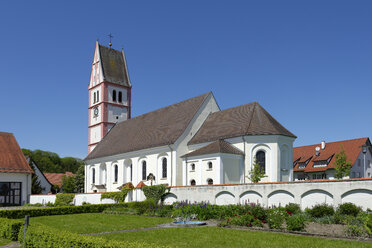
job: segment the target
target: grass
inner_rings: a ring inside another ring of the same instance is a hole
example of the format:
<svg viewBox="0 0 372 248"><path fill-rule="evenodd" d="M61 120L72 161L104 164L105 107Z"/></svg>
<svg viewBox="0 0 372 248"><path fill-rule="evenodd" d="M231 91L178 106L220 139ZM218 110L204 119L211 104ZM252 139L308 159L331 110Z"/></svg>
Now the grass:
<svg viewBox="0 0 372 248"><path fill-rule="evenodd" d="M0 246L6 245L11 243L12 241L6 239L0 238Z"/></svg>
<svg viewBox="0 0 372 248"><path fill-rule="evenodd" d="M48 216L36 217L30 218L30 224L36 223L40 223L51 227L75 233L83 234L90 233L96 233L108 231L122 230L156 226L159 224L166 223L174 220L167 218L147 217L143 216L127 215L115 215L95 213L90 213L88 214L80 214L64 215Z"/></svg>
<svg viewBox="0 0 372 248"><path fill-rule="evenodd" d="M229 229L213 227L199 227L197 228L170 228L145 231L141 231L126 233L108 234L99 236L108 239L134 241L140 240L144 242L162 245L170 245L178 247L230 247L279 248L297 247L304 248L310 247L313 248L333 248L372 247L372 243L339 240L311 237L265 232L242 230Z"/></svg>

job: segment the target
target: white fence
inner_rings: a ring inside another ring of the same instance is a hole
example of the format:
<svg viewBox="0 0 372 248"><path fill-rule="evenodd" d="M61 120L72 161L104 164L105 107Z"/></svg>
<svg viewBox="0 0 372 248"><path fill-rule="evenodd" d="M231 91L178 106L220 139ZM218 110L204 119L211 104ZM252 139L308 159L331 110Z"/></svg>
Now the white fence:
<svg viewBox="0 0 372 248"><path fill-rule="evenodd" d="M164 203L169 204L177 201L206 202L213 204L223 205L232 204L259 203L264 206L283 206L290 202L300 204L301 208L311 207L316 204L325 203L336 206L342 203L351 202L366 209L372 209L372 179L348 179L345 180L306 181L248 184L242 184L203 186L188 186L172 187L170 196L169 194ZM75 194L74 205L82 205L83 202L94 204L113 203L114 201L110 199L101 199L101 193L89 193L85 194ZM30 203L39 203L46 204L48 201L54 203L56 195L31 195ZM145 199L142 190L136 189L128 194L126 201L141 201Z"/></svg>

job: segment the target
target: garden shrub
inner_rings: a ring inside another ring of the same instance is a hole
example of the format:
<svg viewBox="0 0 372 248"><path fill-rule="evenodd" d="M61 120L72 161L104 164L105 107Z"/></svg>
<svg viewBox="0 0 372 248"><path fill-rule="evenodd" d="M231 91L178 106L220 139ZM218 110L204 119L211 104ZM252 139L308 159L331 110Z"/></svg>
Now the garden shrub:
<svg viewBox="0 0 372 248"><path fill-rule="evenodd" d="M344 203L339 205L336 212L342 215L350 215L356 217L362 210L361 208L352 203Z"/></svg>
<svg viewBox="0 0 372 248"><path fill-rule="evenodd" d="M57 193L56 198L54 205L57 206L68 206L72 205L73 200L74 198L74 194L58 194Z"/></svg>
<svg viewBox="0 0 372 248"><path fill-rule="evenodd" d="M0 211L0 216L5 218L14 219L24 218L24 216L28 215L31 217L41 216L58 215L72 214L87 213L99 213L108 208L113 206L117 206L126 205L125 203L117 204L100 204L77 206L67 206L48 208L43 207L43 208L20 209L14 209L4 210Z"/></svg>
<svg viewBox="0 0 372 248"><path fill-rule="evenodd" d="M252 215L256 217L261 220L265 220L267 216L267 212L266 211L261 205L257 204L253 204L252 206L251 204L251 211Z"/></svg>
<svg viewBox="0 0 372 248"><path fill-rule="evenodd" d="M101 199L111 199L115 200L116 203L120 203L124 202L127 195L132 189L133 191L133 185L130 183L128 183L124 185L119 192L106 192L101 194Z"/></svg>
<svg viewBox="0 0 372 248"><path fill-rule="evenodd" d="M368 231L369 228L368 228L367 224L369 219L369 215L368 214L364 212L360 212L357 216L352 218L348 221L347 226L345 229L345 233L347 236L356 237L368 237L369 232Z"/></svg>
<svg viewBox="0 0 372 248"><path fill-rule="evenodd" d="M367 222L366 223L366 227L367 231L371 237L372 235L372 214L368 214Z"/></svg>
<svg viewBox="0 0 372 248"><path fill-rule="evenodd" d="M23 220L16 220L12 219L0 218L0 238L3 238L15 241L18 239L18 234L23 226Z"/></svg>
<svg viewBox="0 0 372 248"><path fill-rule="evenodd" d="M140 242L126 241L119 241L107 240L97 237L76 234L65 231L59 230L42 225L30 225L27 231L25 241L25 247L58 247L81 248L88 248L86 247L95 248L101 247L106 248L115 248L124 247L133 248L137 247L141 248L148 247L166 247L164 246L157 246L153 244L149 244ZM20 239L22 243L22 237L20 234Z"/></svg>
<svg viewBox="0 0 372 248"><path fill-rule="evenodd" d="M319 204L315 205L312 209L306 209L306 210L310 215L310 216L314 218L318 218L326 216L330 216L334 215L335 212L333 207L324 203L323 204Z"/></svg>
<svg viewBox="0 0 372 248"><path fill-rule="evenodd" d="M163 198L169 193L170 190L170 187L166 187L165 185L159 184L161 185L146 186L141 189L143 190L145 197L146 195L146 199L153 199L157 204L161 199L163 202Z"/></svg>
<svg viewBox="0 0 372 248"><path fill-rule="evenodd" d="M302 214L296 214L298 215L293 215L288 217L286 220L286 222L287 230L292 231L302 231L305 229L306 225L306 217Z"/></svg>
<svg viewBox="0 0 372 248"><path fill-rule="evenodd" d="M285 220L286 216L288 215L286 211L285 213L285 210L281 208L274 208L268 210L267 222L270 228L273 229L281 229Z"/></svg>
<svg viewBox="0 0 372 248"><path fill-rule="evenodd" d="M288 203L285 207L285 208L287 211L288 212L291 214L296 215L300 213L301 213L301 209L299 204L292 203Z"/></svg>

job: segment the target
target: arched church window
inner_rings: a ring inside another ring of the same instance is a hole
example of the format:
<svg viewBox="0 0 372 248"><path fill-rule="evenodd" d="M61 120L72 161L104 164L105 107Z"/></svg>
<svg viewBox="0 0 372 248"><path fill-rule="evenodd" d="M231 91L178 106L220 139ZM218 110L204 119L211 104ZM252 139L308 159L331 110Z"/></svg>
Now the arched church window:
<svg viewBox="0 0 372 248"><path fill-rule="evenodd" d="M195 171L195 164L193 162L191 165L191 171Z"/></svg>
<svg viewBox="0 0 372 248"><path fill-rule="evenodd" d="M95 168L92 168L92 183L95 184Z"/></svg>
<svg viewBox="0 0 372 248"><path fill-rule="evenodd" d="M265 168L266 167L265 162L266 164L265 157L265 152L263 151L258 151L256 154L256 158L257 162L260 166L260 170L265 173L266 173Z"/></svg>
<svg viewBox="0 0 372 248"><path fill-rule="evenodd" d="M190 185L196 185L196 182L193 178L190 182Z"/></svg>
<svg viewBox="0 0 372 248"><path fill-rule="evenodd" d="M121 104L122 100L122 93L120 90L118 93L118 100Z"/></svg>
<svg viewBox="0 0 372 248"><path fill-rule="evenodd" d="M113 90L112 99L115 103L116 101L116 90Z"/></svg>
<svg viewBox="0 0 372 248"><path fill-rule="evenodd" d="M146 167L146 161L142 161L142 180L146 180L146 174L147 176Z"/></svg>
<svg viewBox="0 0 372 248"><path fill-rule="evenodd" d="M97 90L97 102L99 102L99 90Z"/></svg>
<svg viewBox="0 0 372 248"><path fill-rule="evenodd" d="M162 178L167 178L167 158L163 158L162 161Z"/></svg>
<svg viewBox="0 0 372 248"><path fill-rule="evenodd" d="M114 168L114 182L117 182L118 180L118 165L115 165Z"/></svg>
<svg viewBox="0 0 372 248"><path fill-rule="evenodd" d="M213 185L213 179L208 179L207 181L208 185Z"/></svg>
<svg viewBox="0 0 372 248"><path fill-rule="evenodd" d="M213 166L212 162L208 162L208 169L211 170L212 170Z"/></svg>
<svg viewBox="0 0 372 248"><path fill-rule="evenodd" d="M94 98L93 103L96 103L96 92L94 92Z"/></svg>

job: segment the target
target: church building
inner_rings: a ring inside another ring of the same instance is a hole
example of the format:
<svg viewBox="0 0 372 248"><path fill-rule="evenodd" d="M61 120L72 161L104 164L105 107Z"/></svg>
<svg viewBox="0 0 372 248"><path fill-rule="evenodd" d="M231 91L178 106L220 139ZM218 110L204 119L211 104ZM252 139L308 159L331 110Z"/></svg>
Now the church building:
<svg viewBox="0 0 372 248"><path fill-rule="evenodd" d="M103 192L118 191L123 184L130 182L134 185L141 184L163 184L171 186L244 183L249 182L248 174L256 160L266 175L261 181L268 182L289 181L293 180L292 152L295 136L277 121L258 103L254 102L221 111L213 94L209 92L145 114L131 118L131 85L126 64L124 53L101 45L97 42L95 50L89 87L89 153L85 160L85 192Z"/></svg>

